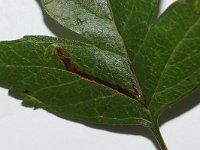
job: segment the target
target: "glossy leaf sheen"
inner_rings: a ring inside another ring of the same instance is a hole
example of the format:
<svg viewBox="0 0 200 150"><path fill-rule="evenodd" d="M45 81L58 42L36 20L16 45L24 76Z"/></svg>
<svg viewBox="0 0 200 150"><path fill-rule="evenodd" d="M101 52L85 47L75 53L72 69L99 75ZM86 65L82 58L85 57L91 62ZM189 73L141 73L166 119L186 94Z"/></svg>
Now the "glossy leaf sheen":
<svg viewBox="0 0 200 150"><path fill-rule="evenodd" d="M114 124L137 124L145 126L151 130L159 142L162 149L165 149L158 131L157 122L158 118L162 112L173 104L179 101L184 96L199 86L200 82L200 13L200 5L198 0L180 0L171 5L160 17L156 19L156 12L159 5L159 0L125 0L121 1L109 0L41 0L45 11L55 20L62 25L79 34L85 39L85 42L73 41L68 41L64 39L41 36L29 36L19 40L7 42L0 42L0 85L10 89L11 95L23 100L23 104L27 106L43 108L57 115L65 118L78 119L95 123ZM125 93L133 93L137 96L130 96ZM91 76L93 80L84 76L84 74ZM59 54L58 47L62 51Z"/></svg>

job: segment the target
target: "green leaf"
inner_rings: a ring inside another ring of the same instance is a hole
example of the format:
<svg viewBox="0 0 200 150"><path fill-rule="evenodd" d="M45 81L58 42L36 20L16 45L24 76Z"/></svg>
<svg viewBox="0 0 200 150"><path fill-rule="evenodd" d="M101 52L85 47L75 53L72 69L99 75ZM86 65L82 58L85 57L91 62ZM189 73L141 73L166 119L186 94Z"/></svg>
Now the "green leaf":
<svg viewBox="0 0 200 150"><path fill-rule="evenodd" d="M125 0L118 2L114 0L110 0L110 3L111 9L113 13L113 17L118 30L123 40L129 55L131 62L133 62L133 59L135 55L140 48L140 47L144 40L148 32L148 31L154 20L154 18L157 14L157 10L159 5L160 0L144 0L146 1L138 0Z"/></svg>
<svg viewBox="0 0 200 150"><path fill-rule="evenodd" d="M155 11L158 6L159 0L148 0L144 1L136 0L137 1L129 0L125 0L118 2L114 0L96 0L92 1L88 0L51 0L41 0L45 11L54 19L59 22L63 26L72 30L80 34L92 43L98 47L102 49L111 51L125 56L128 51L131 60L136 53L144 39L149 27L151 24L156 11Z"/></svg>
<svg viewBox="0 0 200 150"><path fill-rule="evenodd" d="M112 89L88 80L67 71L66 70L56 51L56 47L59 42L63 44L65 53L71 54L70 56L76 55L78 51L82 50L86 53L91 50L92 46L84 43L69 41L47 37L24 37L23 39L9 42L1 42L0 47L0 58L1 62L0 69L1 67L0 74L1 74L0 83L5 87L9 87L11 95L23 100L25 105L37 107L41 107L55 113L60 116L68 118L75 118L98 123L121 124L138 124L149 125L149 117L148 112L144 109L142 104L138 101L130 98ZM93 56L99 58L99 64L106 65L105 62L110 61L113 59L117 61L118 67L114 63L112 66L112 70L118 69L119 66L123 66L123 60L117 59L115 55L105 57L106 52L99 52L97 56ZM87 63L91 63L91 59L86 55L80 52L78 53L83 54L81 58ZM74 58L75 63L79 63L79 59Z"/></svg>
<svg viewBox="0 0 200 150"><path fill-rule="evenodd" d="M83 37L85 41L69 41L65 39L40 36L27 36L19 40L0 42L0 85L9 89L12 96L23 100L23 104L26 106L45 109L59 116L66 118L83 120L95 123L130 125L142 125L151 130L159 144L161 149L165 150L167 149L160 134L157 122L161 113L169 107L181 100L181 98L199 86L200 82L200 44L200 9L198 0L179 0L169 7L160 17L156 19L157 8L159 7L159 0L148 0L144 1L138 0L125 0L118 2L111 0L41 0L45 11L55 20L66 28L78 33Z"/></svg>
<svg viewBox="0 0 200 150"><path fill-rule="evenodd" d="M200 16L193 12L190 6L185 3L181 4L178 2L176 2L163 14L151 28L151 30L147 36L144 43L141 48L139 52L135 55L135 63L134 61L137 76L145 98L149 104L150 109L153 116L157 118L161 112L171 105L178 101L182 97L194 89L199 86L200 82L200 59L199 61L200 53Z"/></svg>

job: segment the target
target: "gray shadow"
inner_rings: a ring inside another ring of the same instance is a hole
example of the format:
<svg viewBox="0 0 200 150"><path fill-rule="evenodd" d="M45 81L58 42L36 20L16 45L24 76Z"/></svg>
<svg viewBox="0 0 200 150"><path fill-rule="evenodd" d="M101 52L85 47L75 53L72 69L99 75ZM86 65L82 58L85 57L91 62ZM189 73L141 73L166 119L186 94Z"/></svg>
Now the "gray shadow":
<svg viewBox="0 0 200 150"><path fill-rule="evenodd" d="M69 120L83 124L89 127L97 129L104 130L115 133L124 134L136 135L145 137L151 141L155 146L158 150L160 148L152 135L150 131L149 132L146 128L139 126L123 126L115 125L117 126L109 125L104 125L87 123L80 121L68 119ZM186 97L180 102L176 105L166 111L161 117L159 122L162 125L166 122L173 119L190 110L195 106L199 104L200 100L200 89L196 89L193 93ZM46 25L52 32L54 34L58 37L64 38L66 39L83 41L85 39L83 39L76 33L63 27L51 18L43 11L44 19L44 21ZM157 18L160 11L157 7L157 12L154 17L153 20ZM40 0L35 0L37 1L39 6L41 7L41 5Z"/></svg>
<svg viewBox="0 0 200 150"><path fill-rule="evenodd" d="M180 116L189 111L196 106L200 104L200 88L195 89L191 94L190 94L184 97L181 101L174 105L163 113L161 116L159 121L160 125L163 125L164 124L170 120L171 120L175 118Z"/></svg>
<svg viewBox="0 0 200 150"><path fill-rule="evenodd" d="M95 128L93 129L103 130L114 133L130 135L139 136L145 137L147 139L157 148L155 149L159 149L159 146L152 135L150 131L146 128L141 126L131 125L130 126L126 125L103 125L87 123L79 122L80 123L86 125L88 127Z"/></svg>

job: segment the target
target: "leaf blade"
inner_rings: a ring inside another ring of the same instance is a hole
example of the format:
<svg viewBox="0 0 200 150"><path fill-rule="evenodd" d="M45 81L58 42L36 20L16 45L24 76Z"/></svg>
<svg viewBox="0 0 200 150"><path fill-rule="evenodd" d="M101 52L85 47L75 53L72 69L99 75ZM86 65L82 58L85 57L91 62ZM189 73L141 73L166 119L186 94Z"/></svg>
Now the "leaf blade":
<svg viewBox="0 0 200 150"><path fill-rule="evenodd" d="M83 78L67 71L65 69L57 54L53 53L51 57L47 59L44 53L45 49L49 47L52 43L58 43L59 39L47 38L39 38L27 37L21 40L9 42L0 42L0 51L5 53L10 54L9 48L13 48L16 53L21 54L28 49L31 50L27 55L20 59L13 59L15 55L8 55L4 59L4 55L0 55L0 60L2 60L6 63L0 65L1 70L0 71L1 75L0 79L0 83L10 89L10 94L15 97L24 100L24 103L29 105L32 107L41 107L57 115L67 118L79 119L96 123L119 124L142 124L148 126L150 125L149 117L148 113L140 102L132 99L120 93L109 88ZM30 61L31 65L22 59L24 58ZM38 60L43 59L43 64ZM30 44L31 42L32 48L30 49ZM66 41L64 45L68 45ZM70 41L68 44L72 44Z"/></svg>
<svg viewBox="0 0 200 150"><path fill-rule="evenodd" d="M150 32L147 37L146 41L142 48L142 51L138 55L135 61L136 69L136 74L138 73L140 84L142 87L143 91L146 95L146 98L150 106L149 106L153 114L158 117L161 112L176 102L187 93L188 93L196 87L199 86L199 59L198 61L199 51L198 40L194 41L189 41L185 42L185 39L189 37L192 32L196 32L196 36L199 36L199 17L187 3L182 3L176 2L164 13L152 28ZM192 80L184 82L169 92L162 95L160 92L163 90L168 88L173 85L178 85L177 81L182 81L187 79L187 75L192 75L192 71L197 73L190 79ZM139 69L139 63L143 62L143 66ZM190 31L194 29L192 29L195 25L195 31ZM182 64L177 64L183 60ZM187 87L187 90L183 88L184 86ZM190 47L191 43L194 47ZM143 70L146 74L142 74ZM189 65L192 68L188 68ZM192 64L195 63L196 65Z"/></svg>
<svg viewBox="0 0 200 150"><path fill-rule="evenodd" d="M159 6L159 0L152 0L140 1L126 0L118 2L114 0L109 0L110 2L112 12L115 23L122 38L124 42L129 55L130 60L133 64L135 54L136 54L144 40L148 32L149 28L152 24L153 23L153 19L155 16L157 12L157 10Z"/></svg>
<svg viewBox="0 0 200 150"><path fill-rule="evenodd" d="M83 0L81 1L67 0L51 1L41 0L44 10L55 20L65 27L70 29L73 31L78 33L87 39L90 43L95 45L99 48L103 50L110 51L114 53L118 54L122 56L126 56L126 52L124 51L124 47L119 35L115 29L114 25L111 18L107 18L103 17L102 19L101 15L102 11L97 11L98 8L101 8L101 6L97 7L95 11L91 11L90 7L93 7L94 3L86 3L88 2ZM98 1L99 5L103 5L103 7L108 8L107 3L105 0L103 1ZM108 15L110 15L110 12L108 11Z"/></svg>

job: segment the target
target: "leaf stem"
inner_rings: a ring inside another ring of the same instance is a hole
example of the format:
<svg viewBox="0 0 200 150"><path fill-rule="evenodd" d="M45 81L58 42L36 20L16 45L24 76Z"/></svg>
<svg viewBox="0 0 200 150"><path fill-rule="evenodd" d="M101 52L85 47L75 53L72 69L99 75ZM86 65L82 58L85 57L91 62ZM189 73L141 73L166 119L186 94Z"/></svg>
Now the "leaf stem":
<svg viewBox="0 0 200 150"><path fill-rule="evenodd" d="M160 150L168 150L168 149L164 141L162 136L157 122L154 122L152 128L151 129L151 133L152 131L153 135L155 138L158 144L159 144Z"/></svg>

